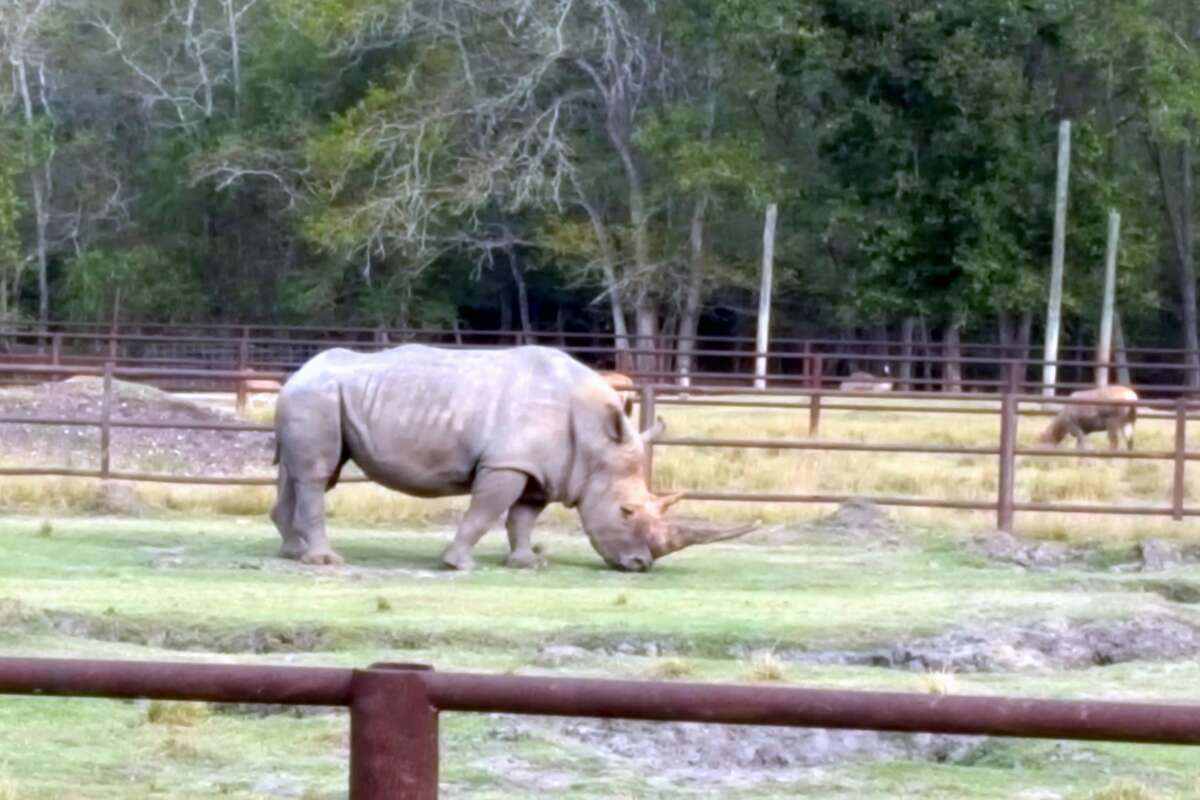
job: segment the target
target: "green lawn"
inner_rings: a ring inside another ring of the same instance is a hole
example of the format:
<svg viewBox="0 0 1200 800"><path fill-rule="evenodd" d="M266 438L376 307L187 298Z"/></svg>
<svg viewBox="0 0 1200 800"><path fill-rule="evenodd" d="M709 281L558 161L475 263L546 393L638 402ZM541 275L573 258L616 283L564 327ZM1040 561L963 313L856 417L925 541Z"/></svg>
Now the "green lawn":
<svg viewBox="0 0 1200 800"><path fill-rule="evenodd" d="M953 536L903 530L892 543L797 529L773 531L770 544L721 544L672 556L644 576L607 571L582 537L566 529L539 532L552 564L538 573L501 568L504 534L495 530L479 548L480 570L465 576L435 568L449 531L387 531L333 526L332 541L348 562L342 569L311 569L276 559L277 534L260 519L52 519L8 519L0 524L6 557L0 563L0 650L2 654L224 660L263 663L362 665L374 661L424 661L438 668L635 677L679 675L698 680L750 680L751 653L773 652L788 683L811 686L1126 699L1200 700L1200 667L1194 659L1131 662L1080 669L930 675L911 670L797 661L805 653L876 648L966 626L1168 617L1200 627L1197 609L1147 589L1147 575L1105 568L1119 553L1096 558L1096 566L1033 572L970 555ZM694 764L662 765L590 746L560 725L495 716L447 715L443 722L443 794L448 797L611 796L1092 798L1197 796L1198 752L1182 748L993 740L946 764L924 759L837 759L814 767L743 768L734 782L714 779ZM339 713L258 715L218 706L164 716L143 703L3 697L0 701L0 798L343 796L348 751L346 718ZM1200 582L1200 567L1180 566L1154 577L1162 584Z"/></svg>

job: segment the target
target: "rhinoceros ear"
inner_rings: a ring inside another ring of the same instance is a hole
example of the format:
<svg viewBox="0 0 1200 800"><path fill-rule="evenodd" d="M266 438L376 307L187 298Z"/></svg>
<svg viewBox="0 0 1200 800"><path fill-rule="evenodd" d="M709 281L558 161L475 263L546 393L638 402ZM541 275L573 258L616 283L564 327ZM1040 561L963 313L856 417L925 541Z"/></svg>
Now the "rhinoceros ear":
<svg viewBox="0 0 1200 800"><path fill-rule="evenodd" d="M605 431L611 440L618 444L622 444L626 441L629 434L628 421L618 406L607 410L605 420Z"/></svg>

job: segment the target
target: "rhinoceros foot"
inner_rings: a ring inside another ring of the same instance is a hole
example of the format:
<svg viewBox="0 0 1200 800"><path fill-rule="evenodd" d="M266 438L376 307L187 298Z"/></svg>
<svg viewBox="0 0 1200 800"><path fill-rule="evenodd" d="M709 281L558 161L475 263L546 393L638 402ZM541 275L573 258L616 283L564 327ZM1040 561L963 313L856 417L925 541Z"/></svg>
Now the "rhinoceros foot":
<svg viewBox="0 0 1200 800"><path fill-rule="evenodd" d="M311 550L300 555L299 559L302 563L312 565L340 565L344 563L344 559L332 550L327 549L323 550Z"/></svg>
<svg viewBox="0 0 1200 800"><path fill-rule="evenodd" d="M475 566L475 561L468 548L452 545L443 553L442 560L443 565L448 568L463 571L471 571Z"/></svg>
<svg viewBox="0 0 1200 800"><path fill-rule="evenodd" d="M546 566L546 560L532 549L512 551L506 558L505 565L511 568L526 569L539 569Z"/></svg>

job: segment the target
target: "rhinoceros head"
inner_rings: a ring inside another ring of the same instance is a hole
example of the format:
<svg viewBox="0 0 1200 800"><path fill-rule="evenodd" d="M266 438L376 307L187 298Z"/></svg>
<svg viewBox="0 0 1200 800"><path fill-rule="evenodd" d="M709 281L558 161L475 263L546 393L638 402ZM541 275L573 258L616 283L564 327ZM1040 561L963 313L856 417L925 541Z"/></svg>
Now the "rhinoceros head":
<svg viewBox="0 0 1200 800"><path fill-rule="evenodd" d="M664 431L664 423L660 420L651 428L641 434L631 433L624 419L615 419L610 434L613 446L593 471L578 506L585 532L594 548L611 568L639 572L648 570L656 559L692 545L717 541L743 535L757 526L751 525L728 528L679 524L665 517L667 510L682 498L682 494L656 495L647 487L643 470L644 448Z"/></svg>

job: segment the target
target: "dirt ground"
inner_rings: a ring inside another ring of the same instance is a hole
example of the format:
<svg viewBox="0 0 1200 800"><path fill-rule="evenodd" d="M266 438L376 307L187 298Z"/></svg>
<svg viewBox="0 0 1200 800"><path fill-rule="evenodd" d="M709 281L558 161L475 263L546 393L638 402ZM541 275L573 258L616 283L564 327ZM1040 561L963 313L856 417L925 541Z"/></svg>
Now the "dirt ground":
<svg viewBox="0 0 1200 800"><path fill-rule="evenodd" d="M114 470L214 476L271 475L274 434L263 432L167 429L137 429L114 427L111 434L111 465ZM100 433L98 427L0 423L0 447L9 463L94 469L98 467ZM0 415L31 418L99 419L102 407L101 381L94 378L73 378L69 380L0 392ZM164 423L241 423L235 415L188 401L140 384L116 381L112 420Z"/></svg>

